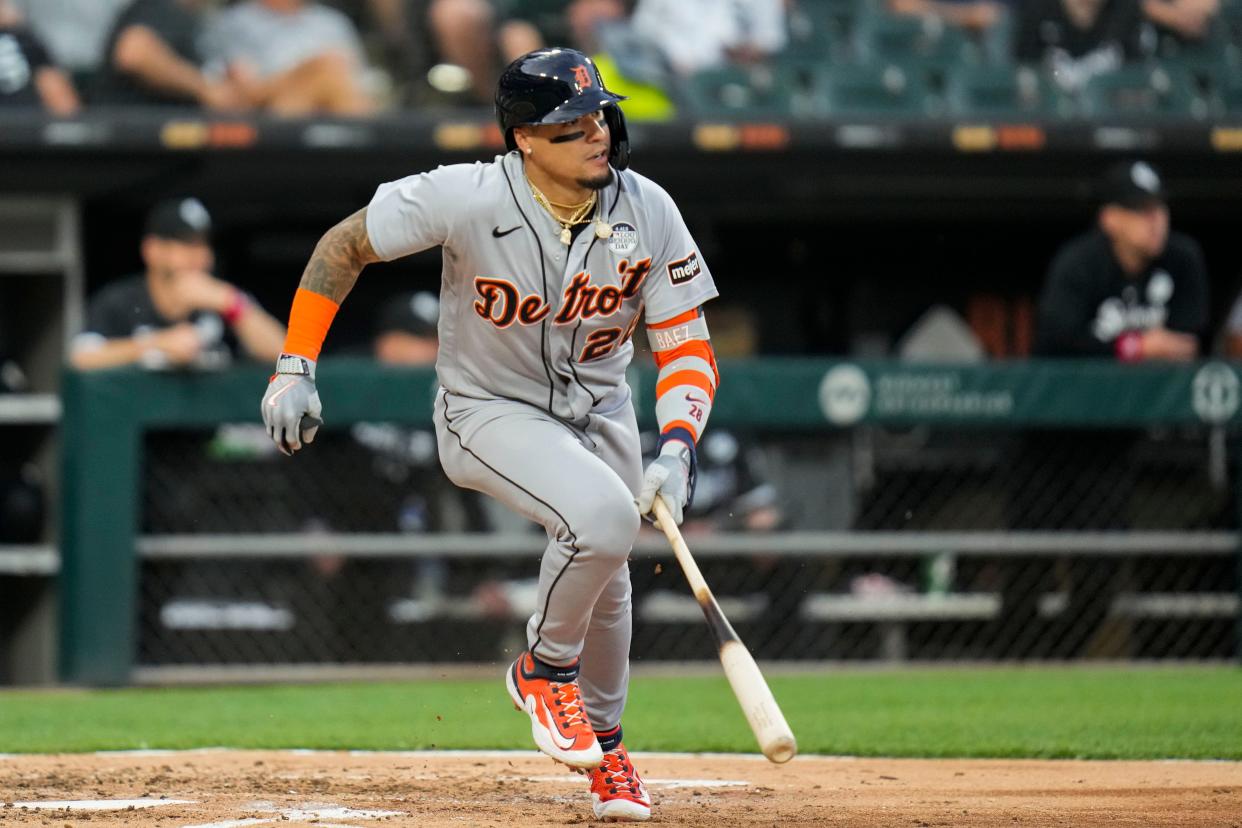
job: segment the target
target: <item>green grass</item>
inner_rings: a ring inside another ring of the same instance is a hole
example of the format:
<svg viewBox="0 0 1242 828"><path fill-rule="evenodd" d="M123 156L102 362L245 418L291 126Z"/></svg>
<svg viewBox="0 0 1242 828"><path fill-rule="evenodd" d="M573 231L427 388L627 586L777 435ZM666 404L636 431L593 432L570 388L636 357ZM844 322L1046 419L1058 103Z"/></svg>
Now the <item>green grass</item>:
<svg viewBox="0 0 1242 828"><path fill-rule="evenodd" d="M1242 669L1219 668L1070 668L907 670L889 672L849 671L774 677L772 685L805 753L899 756L1242 759ZM499 680L207 688L22 691L0 692L0 752L70 752L106 749L229 747L245 748L398 749L531 748L526 718L513 711ZM755 751L754 743L725 680L713 678L643 678L635 680L625 720L628 744L639 750Z"/></svg>

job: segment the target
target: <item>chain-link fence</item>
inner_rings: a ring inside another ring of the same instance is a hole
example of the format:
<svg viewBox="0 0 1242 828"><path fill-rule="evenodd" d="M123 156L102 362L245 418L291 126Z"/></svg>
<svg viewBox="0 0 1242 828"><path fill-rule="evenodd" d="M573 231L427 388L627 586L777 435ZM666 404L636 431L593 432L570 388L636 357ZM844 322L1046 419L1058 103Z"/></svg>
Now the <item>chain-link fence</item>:
<svg viewBox="0 0 1242 828"><path fill-rule="evenodd" d="M859 426L820 434L711 430L700 449L701 471L695 509L683 530L732 623L758 657L783 660L854 659L1233 658L1238 648L1237 494L1231 466L1236 449L1222 429L1205 426L1158 430L1014 431ZM144 454L138 663L144 666L498 661L524 646L523 624L532 610L543 532L443 480L429 431L381 423L324 431L312 449L291 460L275 455L262 431L249 426L148 433ZM662 536L650 529L633 554L636 660L711 659L716 649Z"/></svg>

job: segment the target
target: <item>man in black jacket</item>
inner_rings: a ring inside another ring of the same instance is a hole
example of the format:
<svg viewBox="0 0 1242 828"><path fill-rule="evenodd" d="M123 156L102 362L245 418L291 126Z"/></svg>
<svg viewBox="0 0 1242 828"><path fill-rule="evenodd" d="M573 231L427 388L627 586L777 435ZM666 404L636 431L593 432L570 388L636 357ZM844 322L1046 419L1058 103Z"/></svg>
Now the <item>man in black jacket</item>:
<svg viewBox="0 0 1242 828"><path fill-rule="evenodd" d="M159 202L148 215L140 250L146 271L112 282L91 297L85 329L74 337L68 361L78 370L95 370L135 364L154 369L223 367L238 352L263 361L278 355L285 336L285 328L245 292L213 275L215 256L210 242L211 218L203 204L196 198L177 198Z"/></svg>
<svg viewBox="0 0 1242 828"><path fill-rule="evenodd" d="M1207 281L1202 253L1196 241L1169 230L1169 212L1161 179L1149 165L1138 160L1111 167L1102 180L1097 227L1065 244L1054 258L1038 305L1034 351L1037 356L1115 358L1126 363L1148 360L1187 361L1197 357L1208 318ZM1017 456L1011 464L1010 527L1029 530L1122 531L1130 528L1135 477L1133 450L1142 433L1129 429L1040 429L1026 432L1016 444ZM1065 658L1083 655L1122 656L1108 615L1122 584L1122 570L1114 559L1075 555L1060 561L1010 559L1003 592L1004 608L996 628L996 653L1008 657L1048 656ZM1040 614L1037 602L1044 593L1066 593L1069 602L1049 618Z"/></svg>
<svg viewBox="0 0 1242 828"><path fill-rule="evenodd" d="M1052 263L1038 307L1034 353L1043 356L1115 357L1128 362L1153 359L1189 361L1199 355L1199 340L1206 332L1208 317L1207 277L1200 245L1186 235L1169 230L1169 213L1159 175L1146 163L1139 161L1113 166L1104 178L1097 228L1063 245Z"/></svg>

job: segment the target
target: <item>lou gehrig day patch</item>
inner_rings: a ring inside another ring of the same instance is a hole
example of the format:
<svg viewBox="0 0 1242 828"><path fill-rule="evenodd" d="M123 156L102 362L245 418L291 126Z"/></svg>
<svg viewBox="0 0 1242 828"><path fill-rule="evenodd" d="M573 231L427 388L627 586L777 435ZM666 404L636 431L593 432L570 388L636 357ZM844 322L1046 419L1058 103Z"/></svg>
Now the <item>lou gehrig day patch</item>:
<svg viewBox="0 0 1242 828"><path fill-rule="evenodd" d="M624 222L618 222L612 226L612 231L608 243L608 247L613 253L622 254L629 254L637 247L638 241L637 229L631 224Z"/></svg>
<svg viewBox="0 0 1242 828"><path fill-rule="evenodd" d="M701 266L697 257L697 252L691 252L686 258L668 263L667 267L671 284L675 286L687 283L701 273Z"/></svg>

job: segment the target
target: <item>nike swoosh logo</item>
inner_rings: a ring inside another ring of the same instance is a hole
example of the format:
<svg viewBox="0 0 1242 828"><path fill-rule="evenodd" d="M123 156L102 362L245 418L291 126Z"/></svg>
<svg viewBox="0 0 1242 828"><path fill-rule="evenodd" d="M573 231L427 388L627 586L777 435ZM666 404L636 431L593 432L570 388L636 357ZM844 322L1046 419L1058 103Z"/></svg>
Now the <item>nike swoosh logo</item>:
<svg viewBox="0 0 1242 828"><path fill-rule="evenodd" d="M567 739L560 732L550 711L548 711L545 704L544 708L547 718L551 725L548 729L550 733L553 743L561 750L568 751L572 749L574 745L574 739ZM530 697L537 704L541 702Z"/></svg>
<svg viewBox="0 0 1242 828"><path fill-rule="evenodd" d="M278 405L279 399L292 389L294 383L290 382L283 388L274 393L268 400L268 406L275 407Z"/></svg>
<svg viewBox="0 0 1242 828"><path fill-rule="evenodd" d="M549 733L554 744L561 750L570 751L575 743L572 739L566 740L564 736L558 731L554 718L544 705L545 720L550 723L546 729ZM537 709L542 703L534 694L526 696L525 706L529 715L536 718L538 717Z"/></svg>
<svg viewBox="0 0 1242 828"><path fill-rule="evenodd" d="M493 237L497 238L501 238L519 229L521 225L515 226L507 230L501 231L498 225L493 228L492 233Z"/></svg>
<svg viewBox="0 0 1242 828"><path fill-rule="evenodd" d="M700 400L692 397L690 393L685 394L685 399L690 402L702 405L708 405L707 401Z"/></svg>

